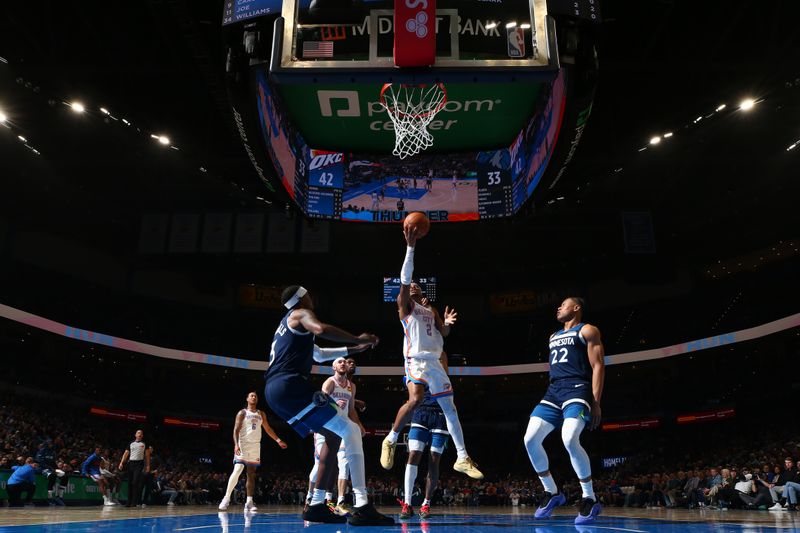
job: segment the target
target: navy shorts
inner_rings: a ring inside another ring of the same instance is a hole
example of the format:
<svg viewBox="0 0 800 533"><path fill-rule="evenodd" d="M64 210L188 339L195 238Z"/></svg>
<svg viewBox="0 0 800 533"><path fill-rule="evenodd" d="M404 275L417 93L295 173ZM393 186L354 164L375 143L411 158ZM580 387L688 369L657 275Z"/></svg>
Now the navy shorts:
<svg viewBox="0 0 800 533"><path fill-rule="evenodd" d="M531 415L539 417L549 422L555 426L560 426L564 418L579 418L589 421L591 408L594 400L591 388L591 383L577 380L559 380L559 381L551 383L541 402L535 407Z"/></svg>
<svg viewBox="0 0 800 533"><path fill-rule="evenodd" d="M311 433L321 430L325 424L338 414L339 408L335 401L311 384L306 377L298 375L278 375L270 377L265 386L264 396L271 409L291 426L299 434L304 437Z"/></svg>
<svg viewBox="0 0 800 533"><path fill-rule="evenodd" d="M424 407L418 407L414 412L411 423L418 425L432 431L437 430L447 431L446 419L443 412L440 409Z"/></svg>
<svg viewBox="0 0 800 533"><path fill-rule="evenodd" d="M449 435L447 430L446 419L440 408L427 406L423 406L416 409L412 418L410 431L408 436L409 442L409 451L424 451L426 446L430 446L432 452L442 454L446 446Z"/></svg>

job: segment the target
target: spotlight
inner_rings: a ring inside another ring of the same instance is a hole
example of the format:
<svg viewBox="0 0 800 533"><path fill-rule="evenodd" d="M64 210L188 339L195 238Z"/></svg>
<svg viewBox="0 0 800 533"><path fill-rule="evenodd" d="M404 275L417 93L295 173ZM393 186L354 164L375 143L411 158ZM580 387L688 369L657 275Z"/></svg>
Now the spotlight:
<svg viewBox="0 0 800 533"><path fill-rule="evenodd" d="M516 27L517 23L514 21L508 23L504 26L507 28L512 28Z"/></svg>
<svg viewBox="0 0 800 533"><path fill-rule="evenodd" d="M158 137L158 142L163 145L168 145L170 144L170 140L168 137L161 135L163 136Z"/></svg>
<svg viewBox="0 0 800 533"><path fill-rule="evenodd" d="M520 25L521 30L522 29L529 29L531 28L531 24L527 23L524 23Z"/></svg>
<svg viewBox="0 0 800 533"><path fill-rule="evenodd" d="M653 136L649 141L650 144L652 145L656 145L660 143L661 141L661 137L659 136Z"/></svg>
<svg viewBox="0 0 800 533"><path fill-rule="evenodd" d="M27 143L27 139L23 136L22 135L18 135L18 138L21 142L26 143Z"/></svg>
<svg viewBox="0 0 800 533"><path fill-rule="evenodd" d="M726 104L722 104L718 106L715 111L718 112L726 108Z"/></svg>
<svg viewBox="0 0 800 533"><path fill-rule="evenodd" d="M6 122L8 117L1 111L0 112L0 124L4 123Z"/></svg>
<svg viewBox="0 0 800 533"><path fill-rule="evenodd" d="M747 111L753 108L756 102L752 99L748 98L741 101L739 106L741 110L746 111Z"/></svg>
<svg viewBox="0 0 800 533"><path fill-rule="evenodd" d="M490 22L485 26L487 30L488 29L493 29L497 27L498 23L496 22Z"/></svg>
<svg viewBox="0 0 800 533"><path fill-rule="evenodd" d="M73 103L69 104L73 111L77 113L82 113L86 110L83 104L79 102L71 102Z"/></svg>
<svg viewBox="0 0 800 533"><path fill-rule="evenodd" d="M673 134L672 132L668 132L663 135L664 138L669 138L673 136Z"/></svg>
<svg viewBox="0 0 800 533"><path fill-rule="evenodd" d="M100 110L103 114L108 115L109 115L109 111L106 108L102 107L101 106Z"/></svg>

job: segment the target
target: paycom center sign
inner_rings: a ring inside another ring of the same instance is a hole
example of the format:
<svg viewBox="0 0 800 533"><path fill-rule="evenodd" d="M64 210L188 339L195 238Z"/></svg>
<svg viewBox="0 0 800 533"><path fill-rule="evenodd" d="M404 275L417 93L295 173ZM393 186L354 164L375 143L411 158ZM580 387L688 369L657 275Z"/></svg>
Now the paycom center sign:
<svg viewBox="0 0 800 533"><path fill-rule="evenodd" d="M372 84L347 84L335 85L310 84L278 86L291 121L299 130L308 145L316 148L349 152L391 152L396 138L391 120L379 100L380 86ZM548 83L472 84L447 84L447 103L428 127L434 138L436 151L472 151L507 146L520 131L536 108Z"/></svg>

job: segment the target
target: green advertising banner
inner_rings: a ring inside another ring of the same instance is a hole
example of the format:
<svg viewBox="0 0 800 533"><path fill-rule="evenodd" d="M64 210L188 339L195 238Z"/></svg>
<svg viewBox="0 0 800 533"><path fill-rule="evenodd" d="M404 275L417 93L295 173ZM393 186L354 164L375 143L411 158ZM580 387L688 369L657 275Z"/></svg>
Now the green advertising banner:
<svg viewBox="0 0 800 533"><path fill-rule="evenodd" d="M373 84L314 84L279 85L278 89L290 118L310 147L318 149L351 152L390 153L394 147L395 137L391 120L379 100L381 86ZM536 83L446 83L447 103L427 128L434 137L434 150L464 152L508 147L526 124L551 86L549 81Z"/></svg>
<svg viewBox="0 0 800 533"><path fill-rule="evenodd" d="M102 502L102 496L97 485L94 481L84 477L73 476L69 476L67 485L63 496L64 502ZM34 500L47 500L47 478L42 475L36 475L36 487L34 495ZM0 499L7 499L6 485L7 481L11 475L11 471L2 471L0 474ZM124 480L120 488L119 498L126 501L128 497L128 482Z"/></svg>

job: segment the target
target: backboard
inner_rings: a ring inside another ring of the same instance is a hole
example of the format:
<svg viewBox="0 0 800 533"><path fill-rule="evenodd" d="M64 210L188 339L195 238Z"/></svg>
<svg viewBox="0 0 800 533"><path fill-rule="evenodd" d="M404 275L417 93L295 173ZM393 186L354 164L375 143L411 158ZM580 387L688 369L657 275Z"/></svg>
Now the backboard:
<svg viewBox="0 0 800 533"><path fill-rule="evenodd" d="M435 25L432 21L427 27L435 27L435 61L431 66L437 69L491 67L525 67L554 68L558 64L551 43L554 37L548 24L546 0L436 0L435 5ZM351 70L395 67L395 0L284 0L282 8L283 28L280 56L280 69L346 69ZM416 32L418 38L428 32L420 23L428 18L417 6L428 7L428 0L405 0L399 3L411 8L400 27L401 33Z"/></svg>

